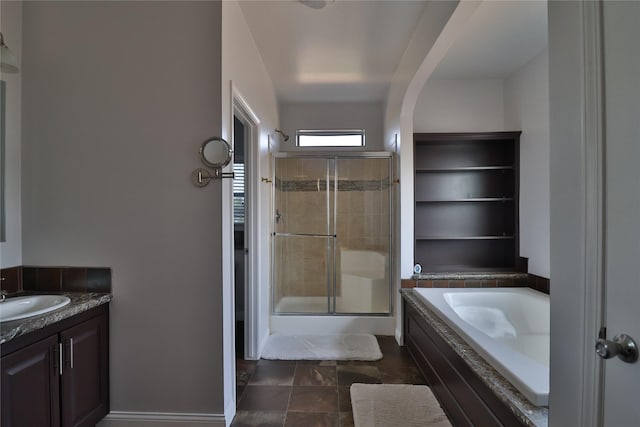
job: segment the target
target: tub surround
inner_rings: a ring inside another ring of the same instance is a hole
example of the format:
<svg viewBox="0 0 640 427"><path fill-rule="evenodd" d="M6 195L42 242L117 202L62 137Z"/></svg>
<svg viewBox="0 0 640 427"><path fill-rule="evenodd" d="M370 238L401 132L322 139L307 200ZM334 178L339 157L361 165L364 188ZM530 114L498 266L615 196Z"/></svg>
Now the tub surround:
<svg viewBox="0 0 640 427"><path fill-rule="evenodd" d="M513 272L432 272L427 272L412 276L413 279L418 280L500 280L509 281L512 283L525 280L529 277L527 273Z"/></svg>
<svg viewBox="0 0 640 427"><path fill-rule="evenodd" d="M544 293L550 294L550 279L532 274L529 274L528 282L527 285L531 288Z"/></svg>
<svg viewBox="0 0 640 427"><path fill-rule="evenodd" d="M71 299L70 303L61 308L42 315L36 316L0 323L0 344L5 344L16 338L20 337L31 332L40 330L48 326L87 311L93 308L110 302L112 298L111 294L90 292L86 293L70 292L59 292L58 294L65 295ZM25 296L34 292L22 292Z"/></svg>
<svg viewBox="0 0 640 427"><path fill-rule="evenodd" d="M529 287L538 291L548 294L550 293L550 280L543 277L531 274L516 272L471 272L467 273L449 272L438 273L423 273L414 275L409 279L402 279L401 284L402 288L472 288L513 287Z"/></svg>
<svg viewBox="0 0 640 427"><path fill-rule="evenodd" d="M412 289L402 289L401 292L405 308L410 310L435 331L439 338L445 342L466 365L477 378L463 378L468 382L481 382L522 424L528 426L545 427L548 423L548 408L534 406L512 385L499 373L492 367L453 330L422 302ZM416 350L408 343L410 350Z"/></svg>
<svg viewBox="0 0 640 427"><path fill-rule="evenodd" d="M414 293L435 313L476 351L536 406L548 406L549 382L549 296L522 286L518 288L460 288L456 289L444 288L415 288Z"/></svg>

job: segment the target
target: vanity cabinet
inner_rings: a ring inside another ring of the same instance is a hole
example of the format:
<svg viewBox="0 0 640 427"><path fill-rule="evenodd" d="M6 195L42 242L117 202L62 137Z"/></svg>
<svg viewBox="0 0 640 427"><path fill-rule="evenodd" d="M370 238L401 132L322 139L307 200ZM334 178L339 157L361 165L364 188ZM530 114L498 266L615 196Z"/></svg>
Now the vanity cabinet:
<svg viewBox="0 0 640 427"><path fill-rule="evenodd" d="M103 305L4 344L0 363L2 387L2 410L1 423L3 427L43 426L60 427L70 427L93 426L109 412L108 338L108 305Z"/></svg>
<svg viewBox="0 0 640 427"><path fill-rule="evenodd" d="M1 382L2 420L2 426L59 426L59 378L57 365L58 337L52 336L1 358L0 365L2 373Z"/></svg>
<svg viewBox="0 0 640 427"><path fill-rule="evenodd" d="M492 132L488 133L420 133L414 135L414 206L415 262L421 264L424 272L517 270L519 258L518 243L519 132Z"/></svg>

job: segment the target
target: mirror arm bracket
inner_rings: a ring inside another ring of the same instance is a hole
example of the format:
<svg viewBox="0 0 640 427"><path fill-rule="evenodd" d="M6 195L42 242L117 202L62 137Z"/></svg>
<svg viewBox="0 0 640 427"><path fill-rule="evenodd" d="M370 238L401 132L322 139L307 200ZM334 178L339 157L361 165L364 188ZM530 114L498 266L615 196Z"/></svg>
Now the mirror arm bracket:
<svg viewBox="0 0 640 427"><path fill-rule="evenodd" d="M216 179L229 178L234 179L234 172L223 172L221 168L216 168L215 170L214 168L212 179Z"/></svg>
<svg viewBox="0 0 640 427"><path fill-rule="evenodd" d="M215 168L212 174L209 170L202 168L197 168L192 172L191 177L192 183L197 187L205 187L213 180L227 178L234 178L234 172L222 172L222 168Z"/></svg>

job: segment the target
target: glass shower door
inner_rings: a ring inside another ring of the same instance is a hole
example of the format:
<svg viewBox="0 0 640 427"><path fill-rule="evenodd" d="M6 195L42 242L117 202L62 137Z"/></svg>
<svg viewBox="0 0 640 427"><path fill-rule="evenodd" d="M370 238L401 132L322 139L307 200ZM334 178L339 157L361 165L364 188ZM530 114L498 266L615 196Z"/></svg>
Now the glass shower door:
<svg viewBox="0 0 640 427"><path fill-rule="evenodd" d="M273 312L280 314L311 313L326 314L333 311L332 286L334 282L335 248L335 196L334 192L335 168L333 160L324 158L275 158L275 195L274 267Z"/></svg>
<svg viewBox="0 0 640 427"><path fill-rule="evenodd" d="M335 312L339 314L386 314L391 312L390 264L391 234L390 194L391 186L391 158L338 158L336 164L337 182L336 235L336 260L337 264L335 294L336 305Z"/></svg>

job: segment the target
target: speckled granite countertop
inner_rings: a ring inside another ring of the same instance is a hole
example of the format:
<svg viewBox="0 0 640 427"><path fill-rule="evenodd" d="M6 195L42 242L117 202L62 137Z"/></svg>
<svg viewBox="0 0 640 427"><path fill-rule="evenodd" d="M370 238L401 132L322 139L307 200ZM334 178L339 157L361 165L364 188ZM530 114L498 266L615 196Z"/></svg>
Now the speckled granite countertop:
<svg viewBox="0 0 640 427"><path fill-rule="evenodd" d="M55 294L65 295L71 299L70 303L59 309L41 315L0 323L0 344L5 343L15 338L40 329L103 304L109 303L112 298L111 294L105 293L84 293L62 292ZM54 294L51 292L37 293L33 292L19 294L19 296L34 294Z"/></svg>
<svg viewBox="0 0 640 427"><path fill-rule="evenodd" d="M460 272L431 272L433 273L425 272L427 273L415 274L410 278L413 280L488 280L517 279L527 279L528 275L527 273L513 272L470 272L466 273Z"/></svg>
<svg viewBox="0 0 640 427"><path fill-rule="evenodd" d="M492 367L455 332L424 304L414 293L413 289L402 289L401 294L420 314L425 320L451 347L468 365L478 376L489 389L493 391L497 398L507 405L511 410L526 426L535 427L546 427L548 423L548 408L535 406L531 403L499 373Z"/></svg>

